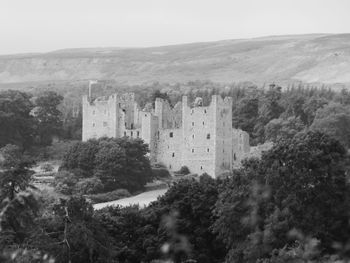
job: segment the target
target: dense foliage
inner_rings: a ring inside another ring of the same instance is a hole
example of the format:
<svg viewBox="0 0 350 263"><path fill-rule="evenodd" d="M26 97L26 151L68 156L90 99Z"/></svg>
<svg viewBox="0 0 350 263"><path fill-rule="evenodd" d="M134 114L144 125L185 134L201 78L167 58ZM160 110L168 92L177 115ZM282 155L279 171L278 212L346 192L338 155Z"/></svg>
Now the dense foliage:
<svg viewBox="0 0 350 263"><path fill-rule="evenodd" d="M349 213L349 199L350 189L347 180L347 165L349 164L345 149L339 142L319 132L308 132L296 136L292 139L282 140L263 156L261 160L251 160L246 162L243 168L236 172L224 187L217 203L215 212L218 218L214 225L214 230L230 249L227 258L227 262L255 262L260 258L269 258L274 249L281 249L287 245L292 245L296 239L287 235L295 229L307 236L315 238L319 241L319 249L323 252L332 253L334 244L346 244L350 236Z"/></svg>
<svg viewBox="0 0 350 263"><path fill-rule="evenodd" d="M194 259L200 262L221 262L225 253L224 247L221 241L217 239L211 231L210 227L214 221L211 212L216 202L218 193L217 188L218 182L207 176L202 176L199 181L191 180L183 180L171 187L168 192L157 201L150 206L144 209L138 207L118 208L108 208L97 212L96 216L108 230L109 235L115 237L114 242L118 262L148 262L154 259L167 258L171 258L176 262L183 262L187 259Z"/></svg>
<svg viewBox="0 0 350 263"><path fill-rule="evenodd" d="M158 82L144 90L136 89L137 100L144 106L158 97L166 99L173 105L181 99L181 95L186 92L191 102L198 96L202 96L204 105L208 105L213 94L233 97L233 125L250 133L252 145L271 140L275 145L259 159L245 160L243 166L223 179L213 179L205 175L195 179L180 180L172 185L164 196L145 208L135 206L107 208L95 212L88 201L114 200L142 189L145 183L152 179L152 171L147 157L148 147L140 140L103 138L86 142L67 143L69 149L64 156L60 170L55 176L54 189L67 196L62 199L48 192L35 190L32 186L30 166L34 163L28 158L27 150L36 145L44 146L51 143L52 135L78 139L81 117L79 110L80 104L51 92L43 92L33 97L27 93L16 91L0 91L0 144L2 148L0 152L0 248L2 252L0 260L7 262L46 262L53 257L56 262L143 262L161 261L180 262L262 262L266 263L297 262L346 262L350 257L350 190L348 149L350 145L350 93L345 90L335 92L325 88L317 89L310 87L288 87L284 89L274 84L264 89L237 84L222 86L209 82L190 82L183 87L176 84L163 87ZM152 169L158 179L169 178L169 172L160 167ZM180 172L184 174L189 172L185 167Z"/></svg>
<svg viewBox="0 0 350 263"><path fill-rule="evenodd" d="M152 173L149 160L146 155L148 152L148 146L139 139L131 139L124 137L125 138L113 139L104 138L97 140L90 140L86 142L79 142L72 146L64 156L61 170L65 170L70 171L73 175L65 181L74 180L75 177L86 177L90 178L89 185L94 187L91 192L97 192L96 187L100 182L103 186L104 191L111 191L117 189L126 189L132 192L142 189L144 185L152 179ZM76 183L71 182L72 186ZM86 179L84 184L87 185ZM79 186L82 186L80 182Z"/></svg>

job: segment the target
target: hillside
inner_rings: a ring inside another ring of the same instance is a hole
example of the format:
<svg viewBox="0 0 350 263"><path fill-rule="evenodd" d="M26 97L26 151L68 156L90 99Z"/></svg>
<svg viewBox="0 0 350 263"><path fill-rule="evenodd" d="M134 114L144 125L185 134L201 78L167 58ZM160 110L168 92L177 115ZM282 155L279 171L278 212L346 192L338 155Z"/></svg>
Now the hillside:
<svg viewBox="0 0 350 263"><path fill-rule="evenodd" d="M334 35L320 34L316 35L298 35L222 41L147 48L105 48L83 49L69 49L40 54L31 54L0 56L0 86L12 83L41 82L70 81L93 79L108 79L125 84L134 84L147 83L155 81L164 82L183 82L191 80L211 80L217 82L228 82L251 81L256 83L301 81L311 83L324 83L328 84L341 83L350 83L350 34L338 34Z"/></svg>

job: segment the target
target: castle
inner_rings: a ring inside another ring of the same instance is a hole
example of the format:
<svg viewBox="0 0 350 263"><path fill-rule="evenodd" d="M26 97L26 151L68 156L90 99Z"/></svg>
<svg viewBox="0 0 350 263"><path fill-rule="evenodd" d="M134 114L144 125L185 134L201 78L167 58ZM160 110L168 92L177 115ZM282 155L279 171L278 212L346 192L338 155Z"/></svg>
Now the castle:
<svg viewBox="0 0 350 263"><path fill-rule="evenodd" d="M231 170L235 167L239 166L246 153L250 152L249 136L246 132L232 128L232 98L227 96L224 100L218 95L213 95L209 106L203 107L201 98L196 98L194 105L189 105L187 96L182 96L182 101L171 107L168 101L157 97L154 107L149 105L142 110L135 101L134 93L118 94L92 99L90 89L89 96L83 96L83 116L82 137L83 141L104 136L117 138L125 136L143 139L149 146L150 152L149 156L151 163L160 163L166 166L171 171L179 170L182 166L187 166L191 173L201 174L206 173L214 177Z"/></svg>

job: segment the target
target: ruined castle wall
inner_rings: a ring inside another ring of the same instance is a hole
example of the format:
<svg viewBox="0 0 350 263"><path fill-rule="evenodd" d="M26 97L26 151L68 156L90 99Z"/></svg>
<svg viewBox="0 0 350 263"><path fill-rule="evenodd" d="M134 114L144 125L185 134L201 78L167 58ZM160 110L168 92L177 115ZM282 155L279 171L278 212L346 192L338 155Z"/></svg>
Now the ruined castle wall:
<svg viewBox="0 0 350 263"><path fill-rule="evenodd" d="M142 133L141 129L125 129L123 135L124 136L126 136L134 139L139 138L141 138L142 134Z"/></svg>
<svg viewBox="0 0 350 263"><path fill-rule="evenodd" d="M182 124L182 108L181 103L177 103L174 108L172 108L168 101L164 100L160 98L156 98L155 105L155 115L158 116L159 120L159 125L160 129L171 129L180 128Z"/></svg>
<svg viewBox="0 0 350 263"><path fill-rule="evenodd" d="M242 130L238 129L233 129L232 134L232 146L233 144L232 150L232 154L233 158L232 159L233 167L240 167L241 163L242 160L246 158L247 155L250 151L249 138L249 134L246 132Z"/></svg>
<svg viewBox="0 0 350 263"><path fill-rule="evenodd" d="M141 128L142 123L141 122L141 110L136 102L134 102L134 125L133 125L135 129Z"/></svg>
<svg viewBox="0 0 350 263"><path fill-rule="evenodd" d="M182 165L182 140L183 140L182 136L183 134L181 129L164 129L159 131L157 135L157 144L158 142L157 151L157 162L163 164L170 170L176 171L180 169Z"/></svg>
<svg viewBox="0 0 350 263"><path fill-rule="evenodd" d="M141 119L142 126L141 131L141 137L144 141L146 143L149 145L150 155L149 154L151 163L156 161L157 153L157 149L158 123L158 117L153 115L152 113L146 112L142 112Z"/></svg>
<svg viewBox="0 0 350 263"><path fill-rule="evenodd" d="M119 95L118 96L118 106L123 110L125 114L124 121L124 125L126 129L132 129L134 128L134 124L135 118L134 119L135 113L135 104L134 93L127 93Z"/></svg>
<svg viewBox="0 0 350 263"><path fill-rule="evenodd" d="M215 141L216 139L215 148L215 174L218 175L224 172L231 170L232 166L232 98L227 97L224 99L217 95L213 95L211 105L215 111L215 124L214 122L215 130Z"/></svg>
<svg viewBox="0 0 350 263"><path fill-rule="evenodd" d="M182 128L183 132L182 163L189 168L192 173L202 174L207 173L213 176L215 175L215 136L214 132L215 128L215 112L213 107L198 107L190 108L187 104L187 97L184 96L182 104L183 112L183 117Z"/></svg>
<svg viewBox="0 0 350 263"><path fill-rule="evenodd" d="M86 96L83 97L83 132L82 137L83 141L94 138L106 137L116 137L118 133L118 129L119 109L117 103L117 98L116 94L106 97L101 97L94 100L90 102L89 98Z"/></svg>

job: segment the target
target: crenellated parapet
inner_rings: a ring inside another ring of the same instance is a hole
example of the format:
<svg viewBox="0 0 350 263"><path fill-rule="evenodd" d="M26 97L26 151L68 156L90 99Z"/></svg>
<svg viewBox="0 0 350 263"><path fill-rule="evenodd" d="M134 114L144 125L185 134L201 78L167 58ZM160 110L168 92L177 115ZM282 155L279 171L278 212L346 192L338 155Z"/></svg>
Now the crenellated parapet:
<svg viewBox="0 0 350 263"><path fill-rule="evenodd" d="M213 95L208 106L203 106L203 99L198 97L190 104L187 96L183 96L181 101L172 107L168 101L158 97L154 103L154 108L150 102L142 110L137 103L133 92L124 94L114 94L93 99L88 96L83 96L83 140L105 136L117 138L125 136L133 138L142 138L149 146L150 152L149 157L152 162L162 163L170 170L178 170L183 166L187 166L191 172L199 174L206 173L213 176L229 171L238 165L242 159L249 151L249 136L246 132L232 128L232 109L233 99L229 97L223 98L219 95Z"/></svg>

